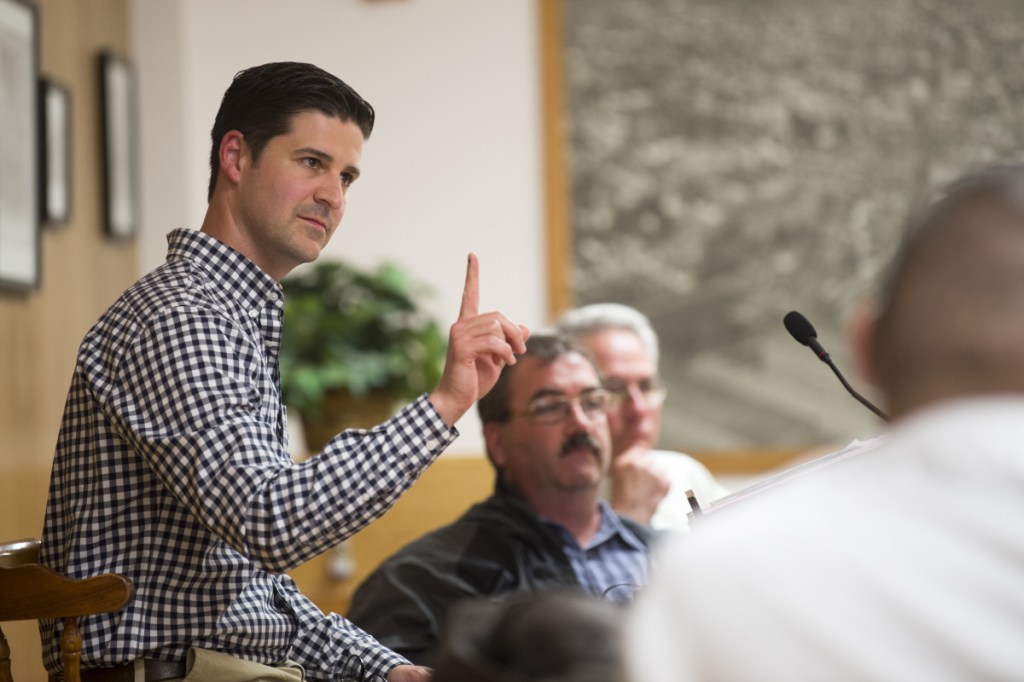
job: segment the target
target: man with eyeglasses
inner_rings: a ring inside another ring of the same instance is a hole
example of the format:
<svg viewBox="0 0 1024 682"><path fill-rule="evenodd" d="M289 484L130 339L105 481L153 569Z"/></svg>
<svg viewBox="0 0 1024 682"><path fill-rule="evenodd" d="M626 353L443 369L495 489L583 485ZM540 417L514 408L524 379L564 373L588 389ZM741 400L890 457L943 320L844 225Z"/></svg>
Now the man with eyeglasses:
<svg viewBox="0 0 1024 682"><path fill-rule="evenodd" d="M497 472L495 493L453 523L417 539L383 562L357 590L347 615L387 647L420 664L429 665L451 605L468 598L502 598L508 594L570 588L613 601L628 601L646 581L650 529L614 513L599 493L611 459L607 413L616 398L606 390L585 350L566 336L533 334L515 365L506 365L493 389L477 402L489 458Z"/></svg>
<svg viewBox="0 0 1024 682"><path fill-rule="evenodd" d="M729 493L698 460L683 453L654 449L659 437L662 409L666 393L658 375L658 339L646 316L631 307L615 303L601 303L584 306L567 312L558 323L558 330L575 338L588 349L604 380L604 386L618 398L607 414L612 442L612 461L605 494L616 512L660 530L686 530L691 509L686 493L691 489L702 508Z"/></svg>

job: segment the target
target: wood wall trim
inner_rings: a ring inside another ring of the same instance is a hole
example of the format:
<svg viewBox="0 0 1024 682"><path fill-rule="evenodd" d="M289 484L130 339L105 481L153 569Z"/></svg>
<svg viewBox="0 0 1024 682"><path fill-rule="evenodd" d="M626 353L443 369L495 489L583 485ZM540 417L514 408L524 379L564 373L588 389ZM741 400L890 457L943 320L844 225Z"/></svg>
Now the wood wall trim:
<svg viewBox="0 0 1024 682"><path fill-rule="evenodd" d="M553 320L574 304L571 283L572 248L570 172L568 155L566 91L563 46L563 22L564 10L562 0L537 0L540 50L542 124L546 236L546 267L548 287L548 315Z"/></svg>
<svg viewBox="0 0 1024 682"><path fill-rule="evenodd" d="M827 448L803 447L761 447L727 450L687 451L690 455L705 465L715 477L731 476L755 476L769 474L795 465L816 455L826 454Z"/></svg>

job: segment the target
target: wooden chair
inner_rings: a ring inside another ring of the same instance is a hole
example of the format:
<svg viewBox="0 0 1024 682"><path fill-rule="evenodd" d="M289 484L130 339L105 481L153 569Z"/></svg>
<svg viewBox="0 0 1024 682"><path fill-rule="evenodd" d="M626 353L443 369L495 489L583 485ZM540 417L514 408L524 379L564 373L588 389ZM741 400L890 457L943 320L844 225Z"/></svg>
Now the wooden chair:
<svg viewBox="0 0 1024 682"><path fill-rule="evenodd" d="M0 621L27 620L47 618L63 618L63 633L61 637L61 651L64 673L64 682L80 682L80 659L82 643L76 620L81 616L114 612L124 608L134 597L134 584L124 576L109 573L82 579L69 578L38 564L40 540L30 539L0 545ZM0 682L13 682L10 669L10 647L0 629Z"/></svg>

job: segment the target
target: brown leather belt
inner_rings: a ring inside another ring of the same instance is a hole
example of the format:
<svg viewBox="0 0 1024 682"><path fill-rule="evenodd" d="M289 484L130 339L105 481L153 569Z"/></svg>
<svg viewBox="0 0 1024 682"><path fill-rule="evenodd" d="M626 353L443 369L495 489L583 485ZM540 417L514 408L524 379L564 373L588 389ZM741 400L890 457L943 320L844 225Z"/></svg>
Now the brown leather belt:
<svg viewBox="0 0 1024 682"><path fill-rule="evenodd" d="M84 669L80 672L82 682L135 682L134 662L129 662L120 666ZM159 682L163 680L178 679L185 677L186 672L184 661L176 662L149 659L144 660L146 682Z"/></svg>

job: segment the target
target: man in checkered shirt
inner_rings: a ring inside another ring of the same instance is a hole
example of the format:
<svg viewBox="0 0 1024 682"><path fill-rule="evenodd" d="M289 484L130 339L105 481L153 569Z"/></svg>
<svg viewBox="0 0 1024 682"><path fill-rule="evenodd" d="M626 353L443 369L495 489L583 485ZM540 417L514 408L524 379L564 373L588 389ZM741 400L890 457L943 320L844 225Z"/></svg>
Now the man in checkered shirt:
<svg viewBox="0 0 1024 682"><path fill-rule="evenodd" d="M384 513L458 434L453 425L494 383L503 365L516 362L528 332L499 313L478 313L478 263L470 255L461 312L451 331L446 367L438 386L374 429L341 433L317 456L298 464L289 457L278 370L283 300L279 281L297 265L315 260L340 224L350 186L358 177L362 145L373 127L374 109L338 78L309 64L273 63L239 72L225 94L212 131L209 207L201 229L171 232L167 262L129 288L88 332L80 348L56 449L43 535L41 562L74 578L112 571L129 576L136 586L136 599L121 613L83 618L82 680L217 680L385 680L399 682L429 679L429 669L414 666L337 614L323 615L284 573L344 540ZM42 622L45 661L51 674L59 675L59 623Z"/></svg>

